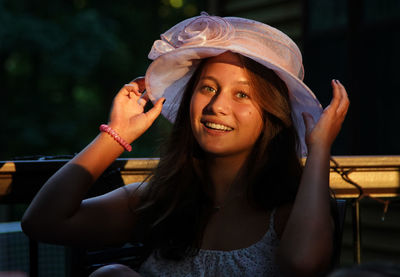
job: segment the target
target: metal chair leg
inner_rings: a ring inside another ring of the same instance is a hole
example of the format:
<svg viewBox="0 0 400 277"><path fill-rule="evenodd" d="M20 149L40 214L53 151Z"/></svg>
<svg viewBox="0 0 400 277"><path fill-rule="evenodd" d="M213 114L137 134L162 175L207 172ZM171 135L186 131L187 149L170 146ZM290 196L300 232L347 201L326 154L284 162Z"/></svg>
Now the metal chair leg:
<svg viewBox="0 0 400 277"><path fill-rule="evenodd" d="M352 213L353 233L353 240L354 258L354 262L358 264L362 263L361 262L361 239L360 218L360 203L359 199L354 199L352 203Z"/></svg>

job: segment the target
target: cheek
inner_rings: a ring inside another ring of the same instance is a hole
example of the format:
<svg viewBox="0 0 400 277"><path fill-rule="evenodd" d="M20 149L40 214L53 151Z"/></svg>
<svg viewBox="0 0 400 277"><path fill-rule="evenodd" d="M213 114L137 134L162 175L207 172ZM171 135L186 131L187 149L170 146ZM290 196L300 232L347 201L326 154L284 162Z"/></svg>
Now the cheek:
<svg viewBox="0 0 400 277"><path fill-rule="evenodd" d="M245 131L245 132L248 136L249 141L255 142L258 138L262 132L264 128L264 123L262 117L260 113L257 109L248 109L246 110L242 110L240 114L240 119L242 127Z"/></svg>
<svg viewBox="0 0 400 277"><path fill-rule="evenodd" d="M191 99L190 106L190 113L191 117L197 117L202 115L203 110L207 104L207 99L202 95L198 93L194 93Z"/></svg>
<svg viewBox="0 0 400 277"><path fill-rule="evenodd" d="M200 97L199 94L194 93L191 99L190 104L190 118L192 126L192 128L193 128L196 121L202 114L203 106L201 99L201 95Z"/></svg>
<svg viewBox="0 0 400 277"><path fill-rule="evenodd" d="M195 108L193 104L193 96L190 103L189 111L190 117L190 121L193 129L193 124L195 116Z"/></svg>
<svg viewBox="0 0 400 277"><path fill-rule="evenodd" d="M242 108L237 110L237 116L242 123L246 123L249 127L252 126L260 126L261 129L263 125L263 122L261 114L256 108L252 107L248 107L246 108Z"/></svg>

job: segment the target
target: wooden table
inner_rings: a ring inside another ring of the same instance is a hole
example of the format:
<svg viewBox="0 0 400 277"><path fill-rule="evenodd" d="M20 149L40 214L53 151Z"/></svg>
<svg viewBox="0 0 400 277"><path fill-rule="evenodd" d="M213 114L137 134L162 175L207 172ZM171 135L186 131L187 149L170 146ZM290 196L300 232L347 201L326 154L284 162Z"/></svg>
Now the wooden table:
<svg viewBox="0 0 400 277"><path fill-rule="evenodd" d="M365 195L369 195L375 197L395 197L400 196L400 156L334 156L331 162L330 185L337 198L357 198L360 194L360 188ZM29 202L47 179L50 176L68 160L28 160L26 161L18 161L0 162L0 201L5 202ZM118 159L110 168L110 169L119 171L124 184L142 181L158 163L158 159ZM345 180L347 176L354 183L359 184L359 188Z"/></svg>

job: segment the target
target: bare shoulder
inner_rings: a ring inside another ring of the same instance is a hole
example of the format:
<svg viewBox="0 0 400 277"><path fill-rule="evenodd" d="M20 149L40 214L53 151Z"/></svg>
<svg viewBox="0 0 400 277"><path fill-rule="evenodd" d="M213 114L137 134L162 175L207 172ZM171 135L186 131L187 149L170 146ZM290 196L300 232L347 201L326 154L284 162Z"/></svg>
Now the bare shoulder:
<svg viewBox="0 0 400 277"><path fill-rule="evenodd" d="M136 183L131 183L124 186L123 189L127 191L128 193L140 196L143 192L147 185L147 183L145 182L134 182Z"/></svg>
<svg viewBox="0 0 400 277"><path fill-rule="evenodd" d="M280 206L276 208L276 210L274 218L274 225L275 231L278 236L279 240L280 239L282 235L286 225L286 223L290 215L292 208L292 203L287 203L285 204Z"/></svg>

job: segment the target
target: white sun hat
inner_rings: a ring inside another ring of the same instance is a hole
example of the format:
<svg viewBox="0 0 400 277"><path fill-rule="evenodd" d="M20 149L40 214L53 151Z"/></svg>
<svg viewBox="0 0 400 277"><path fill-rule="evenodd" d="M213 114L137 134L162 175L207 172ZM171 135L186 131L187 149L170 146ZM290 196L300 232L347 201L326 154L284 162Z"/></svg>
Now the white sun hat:
<svg viewBox="0 0 400 277"><path fill-rule="evenodd" d="M274 71L285 83L288 88L292 109L292 116L300 139L301 155L306 155L307 149L305 142L305 128L301 113L308 112L313 116L316 122L319 118L323 109L311 90L303 83L304 73L301 54L296 44L286 35L280 31L266 24L252 20L236 17L226 17L210 16L204 12L199 16L187 19L179 23L161 35L161 40L156 40L153 45L148 57L153 61L148 68L145 76L146 88L149 98L154 102L162 97L166 98L162 113L172 123L175 119L182 95L189 80L202 59L219 55L227 51L237 53L247 57Z"/></svg>

